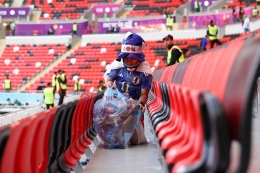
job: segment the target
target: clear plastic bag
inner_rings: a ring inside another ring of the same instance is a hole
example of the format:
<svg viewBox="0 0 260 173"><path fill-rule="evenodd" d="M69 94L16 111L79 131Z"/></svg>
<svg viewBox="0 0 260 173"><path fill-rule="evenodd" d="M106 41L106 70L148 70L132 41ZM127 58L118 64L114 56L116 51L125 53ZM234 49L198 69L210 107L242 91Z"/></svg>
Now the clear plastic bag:
<svg viewBox="0 0 260 173"><path fill-rule="evenodd" d="M116 89L109 89L104 93L104 97L96 102L94 106L94 112L93 121L95 130L102 140L105 147L110 149L113 148L125 148L132 136L134 130L141 125L140 119L143 113L139 109L139 104L138 102L123 95Z"/></svg>

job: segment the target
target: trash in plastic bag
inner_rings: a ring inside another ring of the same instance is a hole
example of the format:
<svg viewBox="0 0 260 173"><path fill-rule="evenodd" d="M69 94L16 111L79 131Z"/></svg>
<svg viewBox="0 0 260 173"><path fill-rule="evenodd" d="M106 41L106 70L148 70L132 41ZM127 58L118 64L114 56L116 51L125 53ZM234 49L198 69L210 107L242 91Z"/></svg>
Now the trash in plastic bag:
<svg viewBox="0 0 260 173"><path fill-rule="evenodd" d="M127 97L122 94L116 89L109 89L104 93L104 97L96 102L94 106L94 115L93 119L95 130L102 140L105 147L110 149L113 148L125 148L132 136L133 132L135 128L141 125L140 119L142 115L142 111L139 108L139 103L136 101Z"/></svg>

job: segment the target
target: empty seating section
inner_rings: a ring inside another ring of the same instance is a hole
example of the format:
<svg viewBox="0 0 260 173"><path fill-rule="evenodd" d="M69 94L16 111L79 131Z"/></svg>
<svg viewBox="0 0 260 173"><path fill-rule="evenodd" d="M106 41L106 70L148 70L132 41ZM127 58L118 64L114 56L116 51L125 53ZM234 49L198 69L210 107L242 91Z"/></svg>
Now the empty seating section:
<svg viewBox="0 0 260 173"><path fill-rule="evenodd" d="M78 19L84 11L85 10L86 10L91 6L88 4L88 0L53 0L50 4L46 1L42 0L26 0L22 3L24 3L24 5L31 5L31 4L36 6L36 8L40 9L42 12L40 20L41 18L41 20L48 19L46 20L53 19L64 19L67 17L71 19Z"/></svg>
<svg viewBox="0 0 260 173"><path fill-rule="evenodd" d="M158 141L158 145L161 150L161 155L165 160L166 167L171 173L182 172L226 172L229 165L229 153L231 140L236 140L240 143L242 155L239 159L240 164L237 168L237 172L246 172L248 166L250 150L251 118L248 114L251 114L255 85L259 72L260 63L258 50L260 41L259 39L260 33L254 32L247 36L242 36L228 43L204 53L196 55L183 62L154 72L154 77L153 88L149 95L147 106L150 119L151 126ZM241 82L242 78L248 82Z"/></svg>
<svg viewBox="0 0 260 173"><path fill-rule="evenodd" d="M128 6L134 6L133 11L132 11L126 16L131 17L137 17L152 16L156 16L164 14L167 8L169 8L173 13L175 9L182 5L182 4L187 2L187 0L176 0L178 1L172 0L144 0L140 1L134 0L125 0L125 4Z"/></svg>
<svg viewBox="0 0 260 173"><path fill-rule="evenodd" d="M97 88L99 80L103 80L103 76L106 69L107 65L111 64L120 51L121 49L121 43L115 43L90 43L85 46L80 47L73 53L55 67L47 74L39 80L28 88L33 89L42 83L46 85L48 81L51 82L51 78L55 71L57 72L60 68L61 69L65 70L68 82L68 90L71 91L74 89L74 84L75 76L79 77L81 85L81 89L83 89L87 92L93 92L93 89ZM165 45L163 41L148 41L147 46L144 50L145 55L147 60L150 64L153 70L167 66L166 65L167 51ZM179 46L183 51L187 57L194 55L201 52L199 45L201 41L200 39L175 39L175 44ZM229 41L232 37L226 36L225 38L221 38L220 41L225 42ZM207 47L209 50L209 43Z"/></svg>
<svg viewBox="0 0 260 173"><path fill-rule="evenodd" d="M246 1L233 0L233 2L227 3L227 7L229 8L238 7L243 6L241 7L246 7ZM257 6L257 5L256 1L248 1L249 5L252 6Z"/></svg>
<svg viewBox="0 0 260 173"><path fill-rule="evenodd" d="M46 67L62 54L66 50L65 46L58 44L45 44L43 45L7 45L0 59L0 74L1 72L0 80L4 80L8 75L12 83L11 84L12 89L16 89L24 83L28 81L33 77L39 72ZM4 89L1 84L0 91Z"/></svg>

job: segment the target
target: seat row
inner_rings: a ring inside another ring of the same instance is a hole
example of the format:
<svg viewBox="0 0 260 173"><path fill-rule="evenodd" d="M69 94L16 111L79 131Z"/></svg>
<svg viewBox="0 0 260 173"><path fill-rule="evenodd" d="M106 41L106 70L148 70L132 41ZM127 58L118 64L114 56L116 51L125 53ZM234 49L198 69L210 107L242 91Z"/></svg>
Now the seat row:
<svg viewBox="0 0 260 173"><path fill-rule="evenodd" d="M239 166L235 168L234 172L246 172L250 159L250 151L251 121L252 109L256 80L259 74L260 62L259 55L260 33L256 32L249 37L239 38L209 51L196 55L181 63L155 71L154 78L153 87L149 95L147 106L150 117L150 122L158 144L158 151L169 172L226 172L230 161L231 141L237 141L241 146L241 153L239 159Z"/></svg>
<svg viewBox="0 0 260 173"><path fill-rule="evenodd" d="M5 126L0 129L0 173L41 173L46 172L50 173L61 172L70 172L76 165L81 156L92 142L96 135L92 126L92 118L93 106L96 99L96 95L89 95L79 99L48 110L41 112L34 116L25 118L11 125Z"/></svg>

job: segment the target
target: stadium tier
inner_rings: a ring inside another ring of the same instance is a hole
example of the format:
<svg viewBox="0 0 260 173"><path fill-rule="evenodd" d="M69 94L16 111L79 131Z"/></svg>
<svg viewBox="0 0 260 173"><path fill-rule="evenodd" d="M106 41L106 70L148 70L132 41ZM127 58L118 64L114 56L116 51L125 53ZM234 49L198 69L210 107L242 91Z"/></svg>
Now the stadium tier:
<svg viewBox="0 0 260 173"><path fill-rule="evenodd" d="M12 89L17 89L23 84L27 82L38 73L45 68L57 58L65 52L66 48L64 45L58 44L54 44L32 45L18 45L14 44L12 45L7 45L0 59L0 73L4 75L0 76L3 82L8 75L12 83ZM4 89L1 84L0 91ZM33 89L36 90L36 88Z"/></svg>

